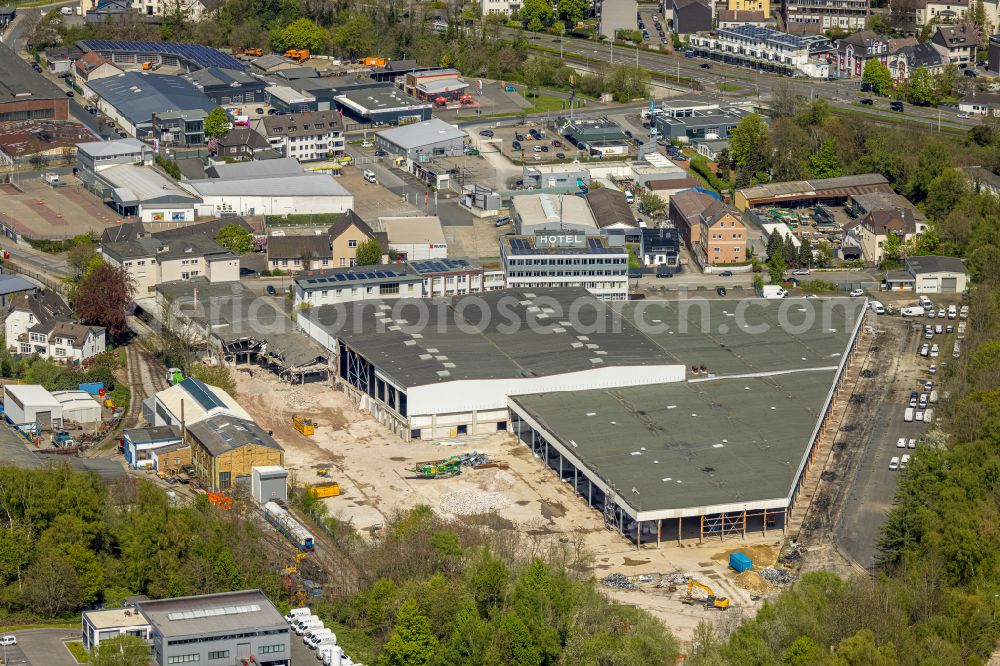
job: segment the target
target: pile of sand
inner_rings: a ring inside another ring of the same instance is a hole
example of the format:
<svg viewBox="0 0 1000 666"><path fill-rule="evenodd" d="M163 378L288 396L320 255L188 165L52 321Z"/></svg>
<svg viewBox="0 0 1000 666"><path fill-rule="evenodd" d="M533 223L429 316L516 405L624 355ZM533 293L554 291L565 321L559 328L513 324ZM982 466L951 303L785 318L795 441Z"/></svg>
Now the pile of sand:
<svg viewBox="0 0 1000 666"><path fill-rule="evenodd" d="M746 570L733 578L736 585L755 594L761 595L765 594L771 590L772 586L757 573L752 570Z"/></svg>

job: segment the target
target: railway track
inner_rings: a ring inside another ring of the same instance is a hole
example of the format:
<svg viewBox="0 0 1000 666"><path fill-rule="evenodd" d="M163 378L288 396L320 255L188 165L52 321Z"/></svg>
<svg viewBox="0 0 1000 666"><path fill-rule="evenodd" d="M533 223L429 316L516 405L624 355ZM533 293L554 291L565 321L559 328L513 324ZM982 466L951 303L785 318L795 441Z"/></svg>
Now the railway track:
<svg viewBox="0 0 1000 666"><path fill-rule="evenodd" d="M142 411L142 402L157 392L168 388L164 368L149 351L141 347L138 342L133 342L126 346L127 374L130 390L129 406L124 419L125 427L133 427L138 424Z"/></svg>

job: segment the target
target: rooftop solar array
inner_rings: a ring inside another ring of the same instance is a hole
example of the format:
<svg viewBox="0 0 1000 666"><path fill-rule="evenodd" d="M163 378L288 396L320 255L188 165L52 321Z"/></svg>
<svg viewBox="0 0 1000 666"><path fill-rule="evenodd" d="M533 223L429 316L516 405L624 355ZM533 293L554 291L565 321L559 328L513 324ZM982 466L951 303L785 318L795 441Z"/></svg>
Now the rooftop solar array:
<svg viewBox="0 0 1000 666"><path fill-rule="evenodd" d="M146 42L107 40L81 40L76 44L86 51L136 53L169 54L183 59L199 67L204 68L212 66L231 69L244 70L248 68L246 64L230 55L204 45L163 42Z"/></svg>
<svg viewBox="0 0 1000 666"><path fill-rule="evenodd" d="M416 261L409 262L411 267L419 273L444 273L459 270L466 270L476 268L469 260L460 259L440 259Z"/></svg>
<svg viewBox="0 0 1000 666"><path fill-rule="evenodd" d="M721 29L719 32L733 35L751 40L796 48L807 48L810 42L802 37L774 30L769 28L748 24L743 24L731 28Z"/></svg>
<svg viewBox="0 0 1000 666"><path fill-rule="evenodd" d="M256 604L241 606L233 606L218 608L197 609L189 611L174 612L167 615L168 620L183 620L214 617L227 615L240 614L260 611L261 607Z"/></svg>
<svg viewBox="0 0 1000 666"><path fill-rule="evenodd" d="M385 271L355 272L349 273L339 273L326 276L315 277L297 280L298 282L311 285L330 284L363 280L367 280L409 277L405 272L400 272L387 270Z"/></svg>
<svg viewBox="0 0 1000 666"><path fill-rule="evenodd" d="M226 406L214 393L210 391L204 383L197 379L193 378L187 378L182 383L185 389L198 403L203 408L206 413L215 408L225 408Z"/></svg>
<svg viewBox="0 0 1000 666"><path fill-rule="evenodd" d="M585 247L556 246L550 247L536 247L529 238L508 237L506 241L510 249L509 255L518 255L559 254L623 254L624 248L618 247L609 247L605 245L602 238L588 237Z"/></svg>

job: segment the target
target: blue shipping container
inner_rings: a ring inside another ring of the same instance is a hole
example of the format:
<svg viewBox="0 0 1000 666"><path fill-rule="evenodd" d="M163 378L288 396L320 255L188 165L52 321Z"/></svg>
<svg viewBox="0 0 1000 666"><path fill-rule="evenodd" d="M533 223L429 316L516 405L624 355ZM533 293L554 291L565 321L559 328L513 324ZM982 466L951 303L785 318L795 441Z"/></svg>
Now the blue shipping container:
<svg viewBox="0 0 1000 666"><path fill-rule="evenodd" d="M753 565L752 560L747 556L741 552L735 552L730 554L729 563L734 570L741 573L747 570L753 570Z"/></svg>
<svg viewBox="0 0 1000 666"><path fill-rule="evenodd" d="M83 383L79 384L78 389L92 395L98 395L101 389L105 388L103 382L90 382L88 383Z"/></svg>

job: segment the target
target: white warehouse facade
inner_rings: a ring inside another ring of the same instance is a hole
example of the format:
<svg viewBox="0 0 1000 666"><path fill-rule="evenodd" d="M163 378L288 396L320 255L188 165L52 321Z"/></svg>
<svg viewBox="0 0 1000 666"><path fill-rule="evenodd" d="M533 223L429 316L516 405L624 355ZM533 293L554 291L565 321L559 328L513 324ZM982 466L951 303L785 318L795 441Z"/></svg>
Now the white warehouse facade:
<svg viewBox="0 0 1000 666"><path fill-rule="evenodd" d="M407 441L490 433L508 430L508 396L559 391L632 386L684 381L685 366L667 357L640 332L583 289L511 289L443 299L405 299L353 303L348 306L324 306L300 310L297 321L305 333L335 354L335 385L351 395L358 404Z"/></svg>

